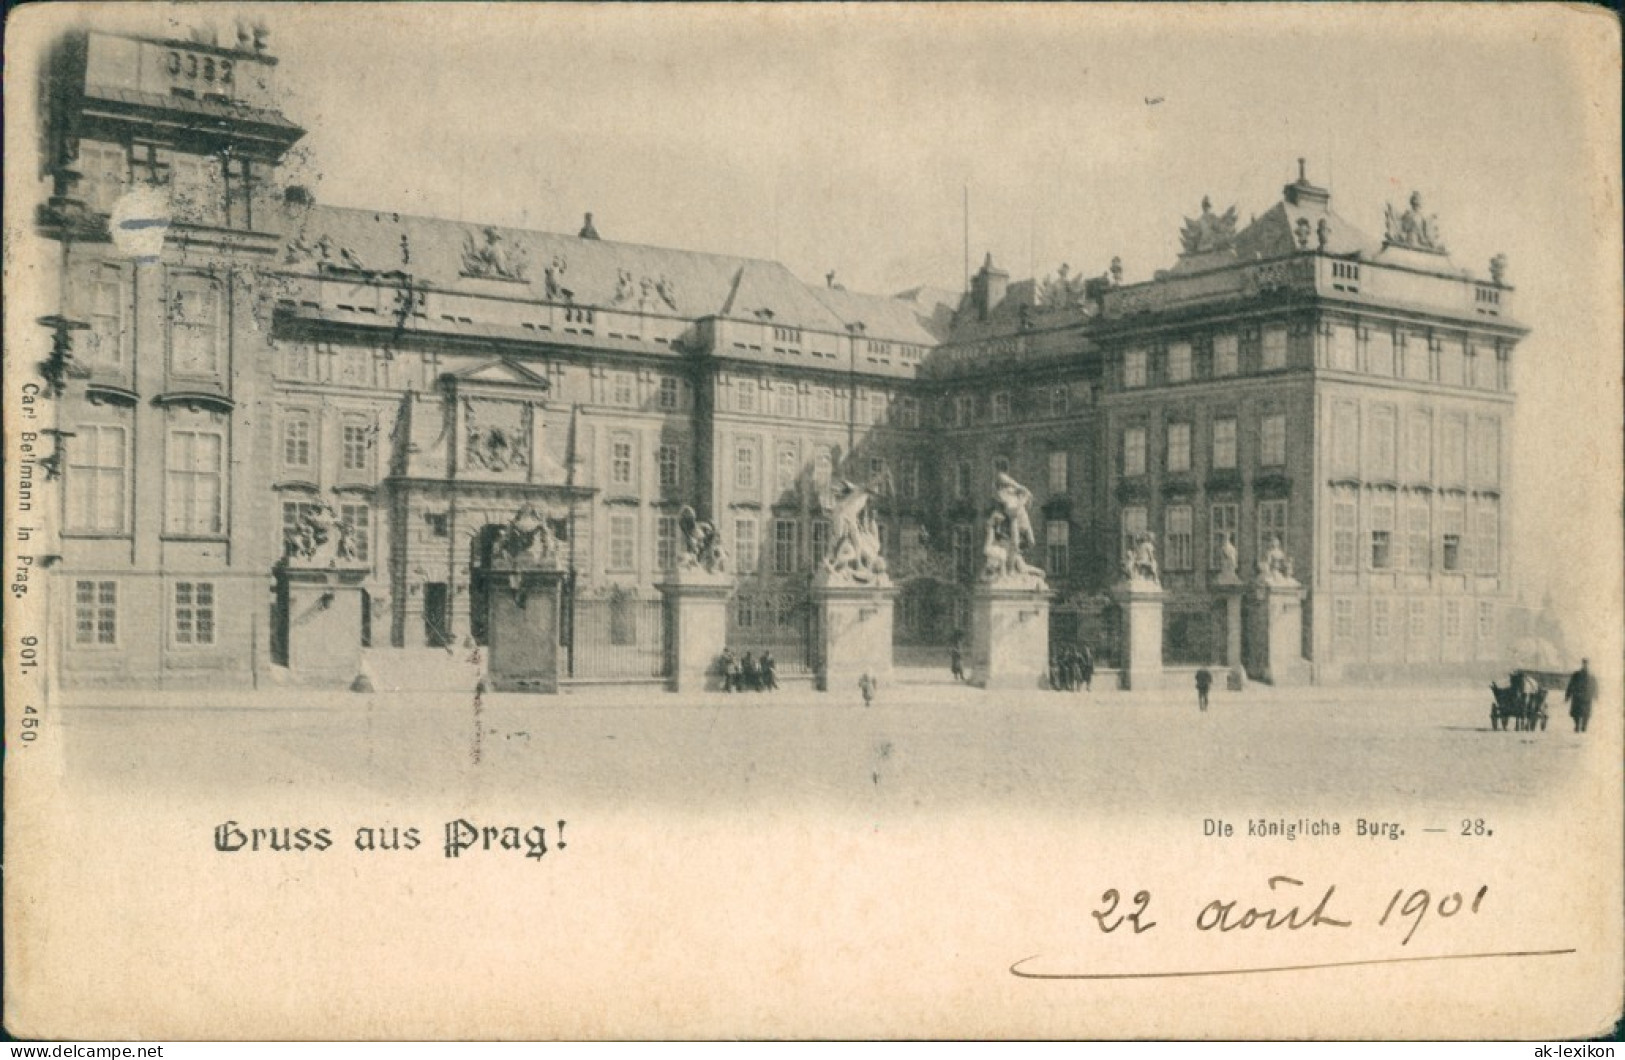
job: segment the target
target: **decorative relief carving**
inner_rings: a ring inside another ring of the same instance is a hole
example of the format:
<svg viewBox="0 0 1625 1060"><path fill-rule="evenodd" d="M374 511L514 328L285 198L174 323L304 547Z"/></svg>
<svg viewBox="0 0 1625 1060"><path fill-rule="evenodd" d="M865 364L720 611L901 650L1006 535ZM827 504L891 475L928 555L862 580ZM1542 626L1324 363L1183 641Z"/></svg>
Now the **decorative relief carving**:
<svg viewBox="0 0 1625 1060"><path fill-rule="evenodd" d="M522 248L510 243L494 227L486 226L476 232L465 233L461 275L468 278L504 280L518 282L525 282L528 263Z"/></svg>
<svg viewBox="0 0 1625 1060"><path fill-rule="evenodd" d="M1206 253L1228 249L1234 243L1238 216L1233 205L1223 214L1213 214L1210 198L1204 197L1201 204L1202 212L1198 218L1185 220L1180 237L1185 254Z"/></svg>

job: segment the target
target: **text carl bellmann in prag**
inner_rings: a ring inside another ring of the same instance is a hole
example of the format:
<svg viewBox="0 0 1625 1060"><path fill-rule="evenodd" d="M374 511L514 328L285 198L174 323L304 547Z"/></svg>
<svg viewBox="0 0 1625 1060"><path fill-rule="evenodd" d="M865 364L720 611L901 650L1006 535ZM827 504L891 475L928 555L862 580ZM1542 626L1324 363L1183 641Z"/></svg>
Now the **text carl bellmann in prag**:
<svg viewBox="0 0 1625 1060"><path fill-rule="evenodd" d="M444 856L455 859L465 852L514 852L539 861L551 850L564 851L566 820L558 820L550 847L547 826L481 825L459 818L443 824ZM214 828L214 849L223 853L254 852L301 853L326 851L334 847L335 831L328 827L252 827L229 820ZM354 830L353 847L360 852L416 850L422 843L423 833L418 827L381 826L360 826Z"/></svg>

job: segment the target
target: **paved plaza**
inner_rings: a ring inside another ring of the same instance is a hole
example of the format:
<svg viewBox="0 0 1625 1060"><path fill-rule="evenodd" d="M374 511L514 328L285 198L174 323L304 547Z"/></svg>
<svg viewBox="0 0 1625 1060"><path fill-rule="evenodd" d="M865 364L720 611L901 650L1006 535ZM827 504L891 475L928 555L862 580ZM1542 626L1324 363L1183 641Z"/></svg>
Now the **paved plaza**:
<svg viewBox="0 0 1625 1060"><path fill-rule="evenodd" d="M656 687L574 688L552 697L461 692L308 693L288 689L221 694L83 693L57 713L71 780L99 786L201 795L295 790L306 795L368 792L399 797L491 793L541 798L558 805L685 812L808 809L873 814L999 809L1121 815L1343 813L1424 806L1469 810L1522 806L1560 793L1586 755L1606 753L1608 724L1579 737L1558 709L1545 733L1493 732L1488 725L1488 691L1466 687L1215 691L1211 711L1198 713L1194 691L994 692L932 681L935 673L901 671L866 709L856 688L821 694L801 685L775 693L667 693Z"/></svg>

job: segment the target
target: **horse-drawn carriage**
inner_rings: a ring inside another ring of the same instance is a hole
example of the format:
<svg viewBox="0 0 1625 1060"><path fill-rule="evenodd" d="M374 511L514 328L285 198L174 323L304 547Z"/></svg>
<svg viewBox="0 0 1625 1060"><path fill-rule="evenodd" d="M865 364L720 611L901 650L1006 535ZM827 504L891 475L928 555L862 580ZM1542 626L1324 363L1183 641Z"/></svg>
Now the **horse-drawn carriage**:
<svg viewBox="0 0 1625 1060"><path fill-rule="evenodd" d="M1547 703L1548 693L1555 691L1561 693L1565 688L1570 674L1564 671L1543 671L1520 669L1512 672L1506 687L1491 683L1492 696L1491 719L1492 730L1545 731L1549 718Z"/></svg>

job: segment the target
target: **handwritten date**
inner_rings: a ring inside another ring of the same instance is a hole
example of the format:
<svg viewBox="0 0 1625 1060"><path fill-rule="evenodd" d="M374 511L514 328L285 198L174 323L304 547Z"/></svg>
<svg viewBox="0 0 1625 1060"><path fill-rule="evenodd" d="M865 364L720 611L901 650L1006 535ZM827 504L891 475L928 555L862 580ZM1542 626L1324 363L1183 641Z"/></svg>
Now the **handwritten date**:
<svg viewBox="0 0 1625 1060"><path fill-rule="evenodd" d="M1267 881L1272 898L1262 903L1251 903L1239 898L1216 898L1204 904L1194 920L1198 930L1223 934L1258 929L1296 931L1317 928L1350 928L1355 922L1331 914L1337 885L1328 885L1313 905L1304 900L1304 881L1278 874ZM1469 897L1458 891L1438 894L1427 889L1396 888L1375 926L1401 931L1409 924L1399 944L1407 946L1424 922L1478 914L1490 888L1485 884ZM1101 894L1100 907L1090 912L1101 932L1110 934L1127 924L1136 936L1157 926L1147 915L1153 898L1150 890L1136 890L1126 911L1118 912L1123 903L1122 892L1113 887Z"/></svg>

